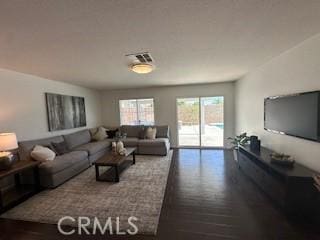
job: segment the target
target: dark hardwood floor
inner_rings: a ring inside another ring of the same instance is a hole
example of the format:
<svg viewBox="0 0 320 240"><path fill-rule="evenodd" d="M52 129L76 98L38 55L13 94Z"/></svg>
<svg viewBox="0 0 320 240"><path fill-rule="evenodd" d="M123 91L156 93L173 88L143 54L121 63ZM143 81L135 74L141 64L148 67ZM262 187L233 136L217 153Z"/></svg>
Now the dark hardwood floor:
<svg viewBox="0 0 320 240"><path fill-rule="evenodd" d="M286 218L282 212L273 205L270 201L238 168L235 162L231 151L221 150L175 149L159 224L157 236L100 236L74 235L67 237L59 234L55 225L0 219L0 239L12 239L35 240L44 239L48 240L55 239L164 239L182 239L186 240L193 239L199 240L204 239L255 239L259 240L270 239L320 239L320 230L315 226L294 222Z"/></svg>

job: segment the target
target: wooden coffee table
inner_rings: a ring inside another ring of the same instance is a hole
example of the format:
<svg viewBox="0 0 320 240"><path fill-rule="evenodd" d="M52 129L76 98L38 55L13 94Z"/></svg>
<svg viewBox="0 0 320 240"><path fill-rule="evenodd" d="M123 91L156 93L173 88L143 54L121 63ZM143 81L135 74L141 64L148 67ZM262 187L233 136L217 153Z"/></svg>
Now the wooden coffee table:
<svg viewBox="0 0 320 240"><path fill-rule="evenodd" d="M126 151L127 150L125 155L120 155L116 153L112 152L109 152L100 158L95 162L96 180L97 181L119 182L119 174L126 168L130 165L135 163L135 154L136 148L126 148ZM98 168L104 166L109 166L110 168L104 172L105 173L100 174L99 170L100 169ZM133 160L128 160L128 156L129 156L131 155L133 156Z"/></svg>

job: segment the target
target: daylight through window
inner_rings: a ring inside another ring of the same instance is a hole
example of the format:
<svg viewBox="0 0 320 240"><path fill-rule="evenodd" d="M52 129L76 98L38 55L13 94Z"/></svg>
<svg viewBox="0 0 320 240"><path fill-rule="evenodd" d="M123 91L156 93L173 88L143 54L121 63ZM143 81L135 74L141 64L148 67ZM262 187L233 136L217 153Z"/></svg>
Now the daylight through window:
<svg viewBox="0 0 320 240"><path fill-rule="evenodd" d="M120 115L120 121L121 125L154 125L154 102L153 98L148 98L150 99L135 99L121 100L119 101Z"/></svg>

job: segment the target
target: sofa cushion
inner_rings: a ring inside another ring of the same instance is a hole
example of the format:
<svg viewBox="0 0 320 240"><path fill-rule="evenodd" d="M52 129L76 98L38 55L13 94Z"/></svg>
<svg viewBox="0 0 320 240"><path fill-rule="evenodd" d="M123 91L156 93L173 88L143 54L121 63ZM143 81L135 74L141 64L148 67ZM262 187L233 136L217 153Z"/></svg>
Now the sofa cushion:
<svg viewBox="0 0 320 240"><path fill-rule="evenodd" d="M146 131L145 132L145 138L150 140L154 140L156 138L157 128L148 127Z"/></svg>
<svg viewBox="0 0 320 240"><path fill-rule="evenodd" d="M120 140L123 142L125 147L137 147L138 145L139 139L137 138L131 137L127 137L127 138Z"/></svg>
<svg viewBox="0 0 320 240"><path fill-rule="evenodd" d="M36 145L32 151L31 152L31 157L36 160L41 162L48 161L53 161L56 156L56 153L50 149L50 148L39 145Z"/></svg>
<svg viewBox="0 0 320 240"><path fill-rule="evenodd" d="M63 135L64 138L67 144L69 149L72 149L76 147L90 142L91 141L91 137L90 132L89 130L85 130L81 131L66 135Z"/></svg>
<svg viewBox="0 0 320 240"><path fill-rule="evenodd" d="M107 138L108 136L106 132L107 128L106 130L104 127L99 127L97 131L93 136L92 134L92 139L95 141L101 141Z"/></svg>
<svg viewBox="0 0 320 240"><path fill-rule="evenodd" d="M98 131L98 127L93 128L89 129L90 135L92 136Z"/></svg>
<svg viewBox="0 0 320 240"><path fill-rule="evenodd" d="M142 126L136 126L126 125L122 125L120 128L121 133L124 134L124 133L128 135L126 136L129 137L139 138L141 131L143 131L144 127Z"/></svg>
<svg viewBox="0 0 320 240"><path fill-rule="evenodd" d="M104 141L92 142L88 143L77 147L72 150L82 151L86 151L90 154L88 155L93 155L109 147L110 147L111 144L110 141L102 140Z"/></svg>
<svg viewBox="0 0 320 240"><path fill-rule="evenodd" d="M156 128L157 129L156 138L169 138L169 126L167 125L158 126L154 125L145 125L144 128L147 129L148 129L148 127Z"/></svg>
<svg viewBox="0 0 320 240"><path fill-rule="evenodd" d="M146 133L148 129L149 128L144 126L142 130L140 131L139 136L138 138L141 139L145 139L146 137Z"/></svg>
<svg viewBox="0 0 320 240"><path fill-rule="evenodd" d="M57 137L52 137L48 138L35 140L25 141L19 142L19 155L21 160L31 160L31 158L30 154L33 149L36 146L34 145L49 146L51 145L51 142L61 142L64 140L62 136L55 136Z"/></svg>
<svg viewBox="0 0 320 240"><path fill-rule="evenodd" d="M167 146L165 145L169 144L169 139L165 138L157 138L153 140L148 139L140 140L139 141L139 146Z"/></svg>
<svg viewBox="0 0 320 240"><path fill-rule="evenodd" d="M112 142L116 142L117 141L113 138L108 138L104 140L102 140L109 143L111 147L111 145Z"/></svg>
<svg viewBox="0 0 320 240"><path fill-rule="evenodd" d="M169 138L169 126L167 125L165 126L156 126L157 132L156 137L159 138Z"/></svg>
<svg viewBox="0 0 320 240"><path fill-rule="evenodd" d="M69 151L68 147L65 141L61 141L63 142L53 142L51 143L53 151L56 151L54 152L58 155L62 155L68 153Z"/></svg>
<svg viewBox="0 0 320 240"><path fill-rule="evenodd" d="M88 161L88 153L85 151L73 151L66 154L59 156L58 156L52 161L47 161L39 165L39 168L40 174L54 174L63 170L67 168L71 167L75 164L85 161Z"/></svg>

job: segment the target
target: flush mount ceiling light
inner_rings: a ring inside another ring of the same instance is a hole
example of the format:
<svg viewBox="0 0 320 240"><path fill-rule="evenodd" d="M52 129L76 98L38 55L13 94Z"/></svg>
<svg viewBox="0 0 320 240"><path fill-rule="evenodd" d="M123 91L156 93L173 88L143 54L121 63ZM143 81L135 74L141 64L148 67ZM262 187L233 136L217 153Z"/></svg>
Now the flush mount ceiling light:
<svg viewBox="0 0 320 240"><path fill-rule="evenodd" d="M149 52L144 52L140 53L128 54L125 56L128 58L129 66L130 70L131 70L136 73L141 74L146 74L152 72L155 68L154 61Z"/></svg>
<svg viewBox="0 0 320 240"><path fill-rule="evenodd" d="M141 74L145 74L149 73L153 71L153 66L151 64L143 63L137 63L139 64L135 64L131 66L131 70L136 73Z"/></svg>

